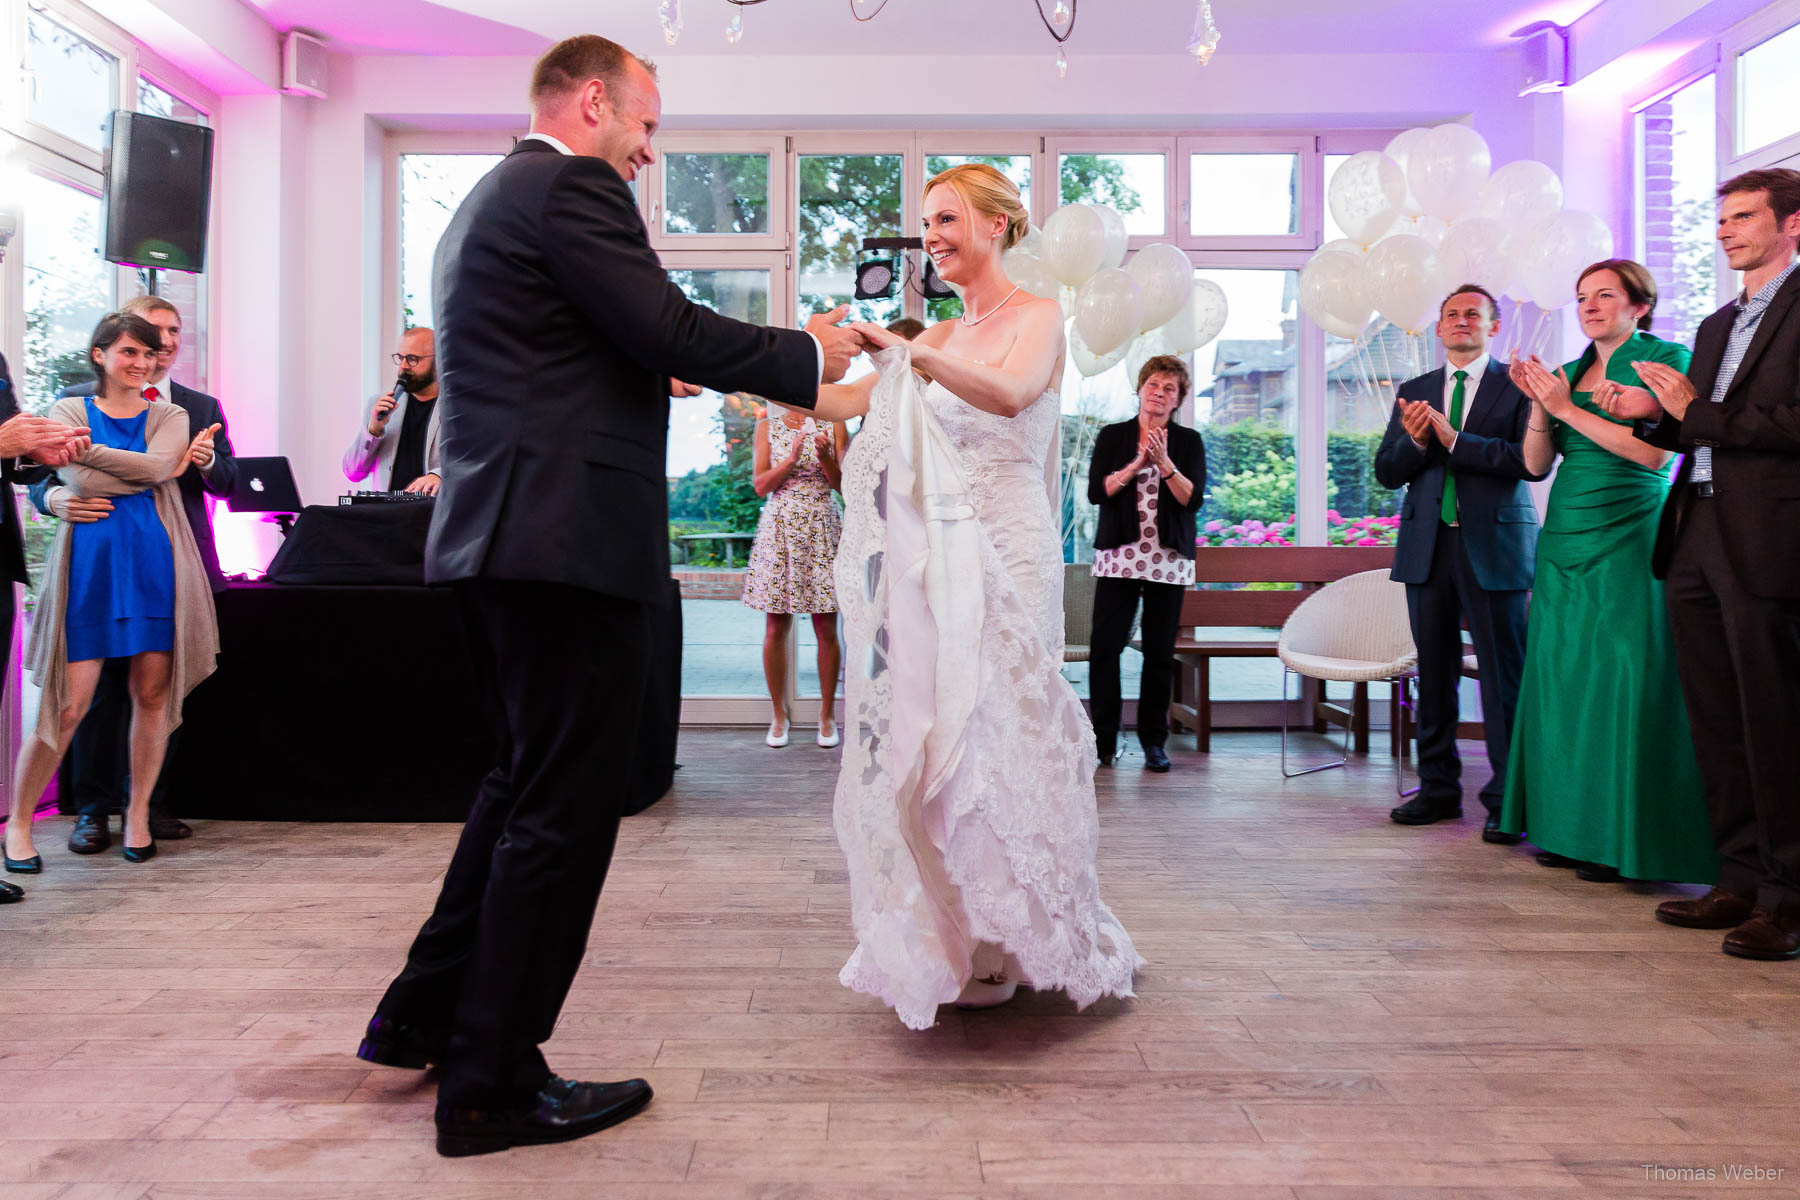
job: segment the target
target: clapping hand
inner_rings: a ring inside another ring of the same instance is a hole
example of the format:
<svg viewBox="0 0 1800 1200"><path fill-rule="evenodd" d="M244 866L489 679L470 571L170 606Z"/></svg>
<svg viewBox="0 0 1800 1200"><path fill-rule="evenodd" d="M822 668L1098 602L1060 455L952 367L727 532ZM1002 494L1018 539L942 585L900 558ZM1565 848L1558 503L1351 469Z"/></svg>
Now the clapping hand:
<svg viewBox="0 0 1800 1200"><path fill-rule="evenodd" d="M864 340L853 328L844 327L840 324L848 314L850 307L846 304L825 313L814 314L806 320L805 329L817 339L824 353L823 383L835 383L843 377L851 360L863 352Z"/></svg>
<svg viewBox="0 0 1800 1200"><path fill-rule="evenodd" d="M1452 429L1446 416L1424 401L1412 402L1400 399L1402 426L1413 441L1423 446L1435 437L1447 450L1455 439L1456 431Z"/></svg>
<svg viewBox="0 0 1800 1200"><path fill-rule="evenodd" d="M1605 412L1616 419L1625 420L1653 420L1661 416L1662 409L1654 394L1644 388L1625 385L1609 379L1597 384L1592 394L1595 403Z"/></svg>
<svg viewBox="0 0 1800 1200"><path fill-rule="evenodd" d="M221 427L219 423L214 423L194 437L189 447L187 461L204 471L209 469L215 454L213 436Z"/></svg>
<svg viewBox="0 0 1800 1200"><path fill-rule="evenodd" d="M33 414L19 413L0 424L0 458L30 457L45 465L59 468L81 457L91 444L88 427L72 427L50 418Z"/></svg>
<svg viewBox="0 0 1800 1200"><path fill-rule="evenodd" d="M1140 449L1140 462L1147 461L1155 465L1160 474L1168 476L1175 472L1175 467L1168 455L1167 446L1168 433L1164 428L1153 428L1146 433Z"/></svg>
<svg viewBox="0 0 1800 1200"><path fill-rule="evenodd" d="M1554 418L1566 420L1575 408L1571 392L1571 386L1565 371L1559 366L1553 375L1535 355L1525 355L1513 362L1509 372L1513 382L1530 396Z"/></svg>
<svg viewBox="0 0 1800 1200"><path fill-rule="evenodd" d="M1650 389L1662 410L1678 420L1683 419L1690 404L1696 397L1695 389L1686 375L1666 364L1650 361L1638 361L1633 364L1642 380Z"/></svg>
<svg viewBox="0 0 1800 1200"><path fill-rule="evenodd" d="M830 432L820 432L813 437L816 457L821 462L825 461L831 454L833 450L833 441Z"/></svg>

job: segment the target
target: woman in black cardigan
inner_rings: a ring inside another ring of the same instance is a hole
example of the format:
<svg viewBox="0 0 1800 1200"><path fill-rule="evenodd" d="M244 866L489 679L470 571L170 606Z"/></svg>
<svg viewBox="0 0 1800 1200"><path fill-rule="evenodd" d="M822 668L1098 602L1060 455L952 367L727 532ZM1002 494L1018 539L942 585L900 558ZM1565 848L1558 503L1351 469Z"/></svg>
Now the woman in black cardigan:
<svg viewBox="0 0 1800 1200"><path fill-rule="evenodd" d="M1205 473L1203 441L1197 432L1170 420L1187 395L1192 378L1183 359L1167 355L1150 358L1139 371L1137 384L1140 406L1137 418L1104 427L1096 438L1089 477L1089 501L1099 506L1093 570L1096 579L1090 663L1091 710L1101 764L1110 767L1116 753L1122 703L1118 659L1128 640L1141 593L1143 663L1136 730L1150 771L1167 772L1171 765L1165 749L1174 665L1174 647L1184 591L1195 581L1196 513L1203 500Z"/></svg>

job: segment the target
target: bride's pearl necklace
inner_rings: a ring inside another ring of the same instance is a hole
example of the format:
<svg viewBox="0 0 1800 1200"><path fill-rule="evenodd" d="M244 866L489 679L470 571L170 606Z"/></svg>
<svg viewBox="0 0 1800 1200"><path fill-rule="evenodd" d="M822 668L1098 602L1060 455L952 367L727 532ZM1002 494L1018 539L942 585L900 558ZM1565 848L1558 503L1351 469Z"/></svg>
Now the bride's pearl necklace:
<svg viewBox="0 0 1800 1200"><path fill-rule="evenodd" d="M972 327L987 319L1006 305L1021 289L1023 285L1018 285L1013 288L1004 299L992 309L978 318L970 319L966 313L959 318L960 323L967 327Z"/></svg>

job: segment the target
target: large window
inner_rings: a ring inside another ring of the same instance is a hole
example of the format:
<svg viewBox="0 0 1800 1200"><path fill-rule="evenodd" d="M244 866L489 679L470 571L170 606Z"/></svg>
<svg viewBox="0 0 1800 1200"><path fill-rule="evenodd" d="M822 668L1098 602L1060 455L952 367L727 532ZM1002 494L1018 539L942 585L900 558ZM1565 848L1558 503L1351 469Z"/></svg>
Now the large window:
<svg viewBox="0 0 1800 1200"><path fill-rule="evenodd" d="M102 149L107 121L116 104L120 68L118 58L48 13L35 6L27 7L25 66L28 116L31 121L81 146L96 150Z"/></svg>
<svg viewBox="0 0 1800 1200"><path fill-rule="evenodd" d="M1166 200L1167 156L1161 153L1060 153L1058 167L1061 204L1090 203L1109 205L1121 214L1129 236L1153 238L1165 236L1168 230Z"/></svg>
<svg viewBox="0 0 1800 1200"><path fill-rule="evenodd" d="M140 76L137 95L137 108L139 112L174 120L203 125L208 123L207 114L146 77Z"/></svg>
<svg viewBox="0 0 1800 1200"><path fill-rule="evenodd" d="M98 197L65 183L31 172L23 176L23 213L26 238L23 271L25 321L22 370L19 382L21 408L41 413L64 385L93 381L86 352L94 327L113 305L115 273L100 255L101 204Z"/></svg>
<svg viewBox="0 0 1800 1200"><path fill-rule="evenodd" d="M500 161L501 154L403 154L400 158L399 181L400 213L400 277L403 326L433 325L432 269L436 247L452 216L475 183Z"/></svg>
<svg viewBox="0 0 1800 1200"><path fill-rule="evenodd" d="M770 189L771 163L769 154L676 153L665 156L663 167L665 193L660 216L661 232L673 235L767 234L770 228Z"/></svg>
<svg viewBox="0 0 1800 1200"><path fill-rule="evenodd" d="M1737 66L1737 150L1744 154L1800 133L1800 72L1795 69L1800 61L1800 25L1795 25L1739 54Z"/></svg>
<svg viewBox="0 0 1800 1200"><path fill-rule="evenodd" d="M1659 300L1652 331L1659 337L1690 345L1700 321L1716 307L1717 277L1714 185L1717 173L1717 139L1715 117L1716 78L1710 73L1638 111L1636 118L1638 177L1636 213L1639 253L1659 286Z"/></svg>
<svg viewBox="0 0 1800 1200"><path fill-rule="evenodd" d="M1197 153L1189 156L1189 234L1194 237L1238 237L1262 235L1291 235L1299 232L1300 206L1300 159L1294 154Z"/></svg>

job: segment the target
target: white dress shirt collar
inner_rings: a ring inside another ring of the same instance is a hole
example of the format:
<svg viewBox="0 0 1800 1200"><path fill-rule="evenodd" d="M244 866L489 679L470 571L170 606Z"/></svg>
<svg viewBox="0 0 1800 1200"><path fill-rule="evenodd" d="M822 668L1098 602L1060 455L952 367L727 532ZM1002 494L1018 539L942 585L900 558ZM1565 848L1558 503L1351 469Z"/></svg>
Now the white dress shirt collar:
<svg viewBox="0 0 1800 1200"><path fill-rule="evenodd" d="M529 140L539 140L549 145L561 154L568 156L573 156L573 151L563 142L551 135L541 132L530 132L519 139L520 141Z"/></svg>
<svg viewBox="0 0 1800 1200"><path fill-rule="evenodd" d="M1472 409L1476 393L1488 367L1491 355L1485 352L1464 367L1457 367L1447 361L1444 368L1445 374L1443 397L1445 414L1449 416L1451 400L1456 382L1455 373L1460 370L1467 373L1464 391L1463 425L1466 423Z"/></svg>

